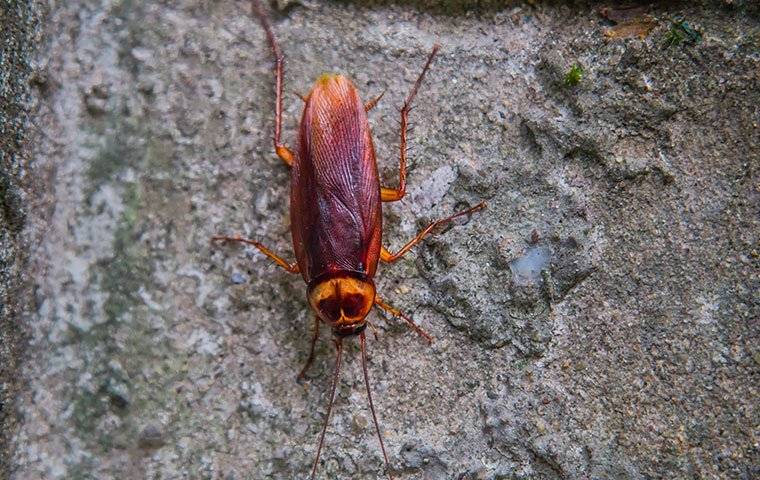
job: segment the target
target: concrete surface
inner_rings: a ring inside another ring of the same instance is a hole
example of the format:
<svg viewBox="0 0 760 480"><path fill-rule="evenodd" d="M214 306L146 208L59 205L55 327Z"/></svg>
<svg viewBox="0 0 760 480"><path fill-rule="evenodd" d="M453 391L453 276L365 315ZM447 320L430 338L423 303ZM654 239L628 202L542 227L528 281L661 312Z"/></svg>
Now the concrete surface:
<svg viewBox="0 0 760 480"><path fill-rule="evenodd" d="M7 478L10 467L13 436L18 427L19 416L13 406L23 384L19 371L21 355L24 349L25 337L20 319L32 281L28 266L30 248L33 242L32 235L24 233L29 212L36 208L35 195L29 193L41 190L38 186L42 183L33 175L29 131L29 94L36 48L41 38L40 20L42 8L35 2L19 2L4 0L0 2L0 298L0 478Z"/></svg>
<svg viewBox="0 0 760 480"><path fill-rule="evenodd" d="M379 268L378 291L435 335L432 348L394 319L374 313L380 339L369 338L374 396L395 476L400 479L540 479L757 478L760 474L758 385L760 378L759 240L760 15L754 2L692 2L650 9L654 28L643 38L610 38L605 32L614 26L590 3L414 2L326 3L311 0L281 3L272 20L286 55L285 139L293 145L302 95L322 71L348 74L366 98L388 91L371 115L382 178L396 184L397 110L435 41L443 46L416 102L407 199L385 207L385 243L396 249L428 221L485 199L489 209L445 229L395 265ZM253 249L209 244L214 233L243 233L292 258L287 218L288 172L271 150L273 83L269 50L245 2L78 0L53 3L44 24L47 39L32 70L34 140L26 145L39 186L26 188L38 202L25 219L31 289L22 320L28 339L19 369L8 477L15 479L306 479L323 419L334 355L326 328L307 385L294 381L308 351L311 321L300 276L286 274ZM383 462L366 405L356 347L351 347L326 441L319 478L382 479ZM670 42L681 20L702 39ZM564 78L576 63L584 71L576 86Z"/></svg>

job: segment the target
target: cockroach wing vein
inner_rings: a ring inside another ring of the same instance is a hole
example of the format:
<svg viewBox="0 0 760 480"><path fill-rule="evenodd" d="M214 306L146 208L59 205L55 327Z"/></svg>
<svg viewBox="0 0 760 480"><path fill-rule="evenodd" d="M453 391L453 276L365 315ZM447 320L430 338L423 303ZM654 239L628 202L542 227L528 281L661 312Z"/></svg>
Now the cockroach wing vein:
<svg viewBox="0 0 760 480"><path fill-rule="evenodd" d="M319 80L309 96L302 117L299 139L299 151L293 168L291 192L291 217L294 245L303 276L307 283L317 275L332 271L353 271L363 273L370 277L374 274L380 246L381 216L378 179L374 150L364 107L355 88L346 77L334 76L324 81Z"/></svg>

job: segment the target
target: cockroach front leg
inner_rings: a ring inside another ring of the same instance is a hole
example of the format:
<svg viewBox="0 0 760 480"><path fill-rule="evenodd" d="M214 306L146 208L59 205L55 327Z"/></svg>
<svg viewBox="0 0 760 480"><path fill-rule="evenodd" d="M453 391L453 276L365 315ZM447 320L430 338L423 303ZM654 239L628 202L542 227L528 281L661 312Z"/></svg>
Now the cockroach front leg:
<svg viewBox="0 0 760 480"><path fill-rule="evenodd" d="M415 245L420 242L434 229L439 226L450 222L459 217L470 214L482 209L486 206L485 202L480 202L480 203L468 209L442 219L437 220L431 223L398 251L397 253L392 253L384 247L381 246L380 259L388 264L396 261L402 257Z"/></svg>
<svg viewBox="0 0 760 480"><path fill-rule="evenodd" d="M312 339L310 348L310 352L306 362L304 366L300 372L297 377L297 381L302 382L306 375L306 373L312 364L314 359L315 353L315 346L318 339L319 335L320 320L318 316L315 316L314 327L314 331Z"/></svg>
<svg viewBox="0 0 760 480"><path fill-rule="evenodd" d="M393 316L400 318L406 322L409 326L430 343L433 341L433 337L418 325L409 317L399 310L386 303L378 297L376 297L374 302L376 306Z"/></svg>
<svg viewBox="0 0 760 480"><path fill-rule="evenodd" d="M286 145L281 142L282 109L284 65L284 57L269 23L268 19L258 0L252 0L252 6L253 14L259 17L261 24L265 31L272 51L275 58L275 68L274 66L276 85L275 127L273 141L276 153L288 166L292 166L294 159L294 154Z"/></svg>
<svg viewBox="0 0 760 480"><path fill-rule="evenodd" d="M407 152L408 116L412 106L412 102L417 93L434 57L441 46L436 44L433 48L422 71L408 95L400 112L401 117L400 130L400 145L399 168L399 185L397 189L381 187L381 201L388 202L401 200L405 196L406 178Z"/></svg>
<svg viewBox="0 0 760 480"><path fill-rule="evenodd" d="M299 267L297 262L289 263L259 242L252 240L243 238L239 236L213 236L211 240L213 241L228 242L237 242L249 244L255 246L260 251L271 259L281 267L292 273L299 273Z"/></svg>

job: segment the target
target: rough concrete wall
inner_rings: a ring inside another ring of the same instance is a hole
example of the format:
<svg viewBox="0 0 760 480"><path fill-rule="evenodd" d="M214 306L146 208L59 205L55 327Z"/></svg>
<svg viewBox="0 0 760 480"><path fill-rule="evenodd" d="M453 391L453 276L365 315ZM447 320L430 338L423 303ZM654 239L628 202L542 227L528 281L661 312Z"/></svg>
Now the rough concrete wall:
<svg viewBox="0 0 760 480"><path fill-rule="evenodd" d="M0 107L0 478L6 478L9 472L12 447L11 439L17 427L18 418L14 409L14 400L21 384L18 372L20 354L23 349L24 336L19 317L28 294L26 287L30 282L27 262L31 236L23 234L30 205L34 203L35 193L28 133L29 81L32 71L31 64L39 37L40 8L35 2L4 0L0 2Z"/></svg>
<svg viewBox="0 0 760 480"><path fill-rule="evenodd" d="M287 58L285 136L292 145L303 94L320 73L333 70L349 75L366 98L388 91L371 116L383 179L395 185L398 108L435 40L444 45L416 102L407 199L385 207L385 243L397 248L430 220L484 199L489 208L431 238L398 264L379 268L378 292L412 316L437 339L431 348L394 319L374 314L379 339L369 336L374 396L396 478L414 479L751 478L758 475L758 236L759 23L756 9L747 2L699 2L650 10L652 29L644 38L609 39L595 5L482 4L461 1L411 6L389 2L337 4L304 0L272 16ZM326 328L306 388L294 381L308 351L311 322L300 277L286 274L253 249L209 244L214 233L242 233L291 258L288 225L288 172L271 151L273 77L263 33L243 2L190 1L156 2L79 0L57 4L47 25L51 42L41 62L38 123L45 129L35 160L56 172L46 188L55 201L50 217L36 212L35 221L46 223L46 237L35 249L36 296L28 321L32 339L23 373L22 426L15 438L14 479L99 478L304 479L316 451L334 356ZM356 350L351 348L320 465L321 478L379 478L384 466L368 415ZM672 41L679 15L702 37ZM576 63L584 70L577 83L564 77Z"/></svg>

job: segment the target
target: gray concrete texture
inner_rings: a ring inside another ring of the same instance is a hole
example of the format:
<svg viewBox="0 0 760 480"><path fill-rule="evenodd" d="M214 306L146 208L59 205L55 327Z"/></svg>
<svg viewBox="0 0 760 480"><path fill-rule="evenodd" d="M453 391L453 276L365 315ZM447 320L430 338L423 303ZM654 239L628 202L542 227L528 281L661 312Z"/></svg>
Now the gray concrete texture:
<svg viewBox="0 0 760 480"><path fill-rule="evenodd" d="M302 103L298 98L323 71L347 74L365 98L387 92L370 115L383 182L397 183L398 109L435 41L443 46L415 102L407 198L384 206L384 243L396 249L431 220L485 200L489 208L443 229L393 266L381 265L375 281L383 297L413 317L437 339L430 347L398 320L373 312L378 338L369 335L370 377L394 476L399 479L747 479L760 477L759 184L760 22L755 2L694 2L650 7L643 37L612 38L596 4L443 1L330 3L307 0L271 6L273 24L286 55L284 138L293 146ZM292 259L288 222L289 172L272 152L273 92L272 59L262 30L244 1L73 0L52 3L44 22L46 37L32 66L30 139L29 206L22 235L30 242L24 276L31 287L18 316L28 340L17 372L7 469L10 479L306 479L324 417L335 351L325 328L306 384L294 380L308 353L311 321L301 277L287 274L251 247L211 245L213 233L241 233ZM383 479L383 463L364 393L356 341L350 343L318 478ZM576 64L580 77L566 76Z"/></svg>
<svg viewBox="0 0 760 480"><path fill-rule="evenodd" d="M21 353L24 347L24 337L20 319L25 297L29 297L30 276L25 268L28 263L32 239L24 233L29 211L34 209L31 192L40 191L39 183L32 173L30 166L32 162L27 133L29 96L36 45L40 43L41 35L38 6L31 3L0 0L0 265L0 478L6 478L10 468L9 461L13 435L17 429L19 416L13 406L22 383L19 373Z"/></svg>

